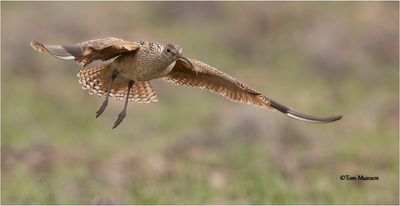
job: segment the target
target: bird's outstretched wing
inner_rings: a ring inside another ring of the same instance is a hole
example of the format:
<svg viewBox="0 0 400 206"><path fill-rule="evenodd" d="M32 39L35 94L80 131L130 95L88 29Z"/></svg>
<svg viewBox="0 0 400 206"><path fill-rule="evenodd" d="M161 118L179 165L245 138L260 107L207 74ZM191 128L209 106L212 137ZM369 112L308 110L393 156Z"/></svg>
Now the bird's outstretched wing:
<svg viewBox="0 0 400 206"><path fill-rule="evenodd" d="M101 60L105 61L114 57L116 57L124 53L136 51L139 48L140 44L135 42L127 41L118 38L111 37L107 38L97 39L87 41L73 45L68 46L54 45L44 45L38 42L34 41L29 44L37 51L43 53L49 53L56 57L61 59L74 60L81 66L85 66L96 60Z"/></svg>
<svg viewBox="0 0 400 206"><path fill-rule="evenodd" d="M293 118L304 121L316 123L327 123L339 120L343 116L335 116L323 118L302 114L294 111L285 106L270 99L259 92L248 87L234 78L200 61L192 59L191 61L196 69L197 75L186 62L179 60L178 59L172 71L162 80L178 85L182 85L202 88L203 89L217 93L231 100L254 105L269 109L275 109Z"/></svg>

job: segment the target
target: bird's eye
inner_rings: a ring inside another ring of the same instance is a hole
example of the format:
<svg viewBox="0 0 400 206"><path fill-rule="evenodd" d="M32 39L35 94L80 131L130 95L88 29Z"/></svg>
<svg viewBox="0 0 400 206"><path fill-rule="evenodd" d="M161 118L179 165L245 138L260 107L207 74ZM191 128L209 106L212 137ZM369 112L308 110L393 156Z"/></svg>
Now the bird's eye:
<svg viewBox="0 0 400 206"><path fill-rule="evenodd" d="M171 51L168 47L166 50L168 53L171 52Z"/></svg>

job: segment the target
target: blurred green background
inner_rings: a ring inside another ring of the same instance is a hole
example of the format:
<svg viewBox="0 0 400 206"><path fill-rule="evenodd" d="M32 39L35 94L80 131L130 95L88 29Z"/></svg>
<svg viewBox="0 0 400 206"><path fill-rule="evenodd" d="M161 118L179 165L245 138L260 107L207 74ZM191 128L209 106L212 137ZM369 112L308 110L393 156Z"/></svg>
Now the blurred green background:
<svg viewBox="0 0 400 206"><path fill-rule="evenodd" d="M398 147L399 101L398 2L217 2L209 3L195 2L1 2L1 67L1 106L2 204L82 204L105 203L136 204L280 204L312 203L339 204L399 204L399 168ZM127 119L116 129L110 129L124 103L113 99L104 114L97 120L94 115L104 99L89 94L81 88L76 75L80 67L70 61L64 61L34 52L29 45L29 41L36 40L53 44L72 44L86 40L112 36L134 41L145 40L180 44L186 56L199 59L228 73L275 100L302 112L321 116L343 114L345 119L325 125L303 123L289 118L279 113L229 101L217 95L193 88L178 87L159 80L151 81L159 98L159 103L144 104L129 103ZM379 181L340 181L340 175L379 176Z"/></svg>

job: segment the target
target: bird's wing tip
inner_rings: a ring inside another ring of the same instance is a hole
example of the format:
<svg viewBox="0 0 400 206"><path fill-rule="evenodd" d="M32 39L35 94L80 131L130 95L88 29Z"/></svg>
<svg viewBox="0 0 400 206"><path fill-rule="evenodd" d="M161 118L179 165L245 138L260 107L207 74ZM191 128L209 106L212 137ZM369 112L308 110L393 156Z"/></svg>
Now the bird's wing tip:
<svg viewBox="0 0 400 206"><path fill-rule="evenodd" d="M329 123L337 121L343 118L343 116L342 115L327 117L317 117L303 114L292 111L289 110L287 113L285 113L287 116L300 120L312 123Z"/></svg>
<svg viewBox="0 0 400 206"><path fill-rule="evenodd" d="M45 46L37 41L31 41L30 44L31 47L35 50L41 53L46 52L47 52L47 49L44 47Z"/></svg>
<svg viewBox="0 0 400 206"><path fill-rule="evenodd" d="M332 122L335 121L337 121L343 118L343 115L340 115L331 117L332 118Z"/></svg>
<svg viewBox="0 0 400 206"><path fill-rule="evenodd" d="M316 123L329 123L337 121L343 118L343 116L341 115L336 115L338 116L333 116L325 118L320 118L320 121Z"/></svg>
<svg viewBox="0 0 400 206"><path fill-rule="evenodd" d="M288 116L298 120L304 121L312 123L329 123L337 121L341 119L342 119L343 116L342 115L327 117L317 117L296 112L281 104L272 100L269 100L271 106L281 112L287 115Z"/></svg>

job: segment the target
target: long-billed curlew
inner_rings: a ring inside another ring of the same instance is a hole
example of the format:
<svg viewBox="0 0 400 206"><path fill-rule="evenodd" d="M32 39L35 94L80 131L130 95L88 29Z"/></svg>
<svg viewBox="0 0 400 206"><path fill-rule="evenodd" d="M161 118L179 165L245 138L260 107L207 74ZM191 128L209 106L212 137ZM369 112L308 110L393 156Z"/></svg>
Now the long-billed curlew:
<svg viewBox="0 0 400 206"><path fill-rule="evenodd" d="M114 124L113 128L117 127L122 121L126 115L126 112L128 100L140 102L147 102L157 101L157 97L150 84L149 81L154 79L161 78L165 81L178 85L193 86L213 92L217 93L231 100L254 105L273 110L275 109L293 118L304 121L316 123L327 123L336 121L342 118L342 116L335 116L323 118L302 114L294 111L285 106L270 99L259 92L248 87L234 78L198 60L186 58L182 54L182 50L178 45L172 44L163 45L155 42L147 41L133 42L111 37L107 38L86 41L78 44L69 46L53 45L44 45L38 42L31 42L31 46L36 50L40 52L47 52L58 58L62 59L73 60L84 67L78 74L79 80L84 89L89 89L89 93L95 93L101 96L105 94L105 99L100 108L96 113L96 117L100 116L107 106L109 96L113 96L118 99L125 98L125 102L124 107L118 118ZM115 58L111 63L106 63L102 65L94 66L86 66L96 60L106 61Z"/></svg>

